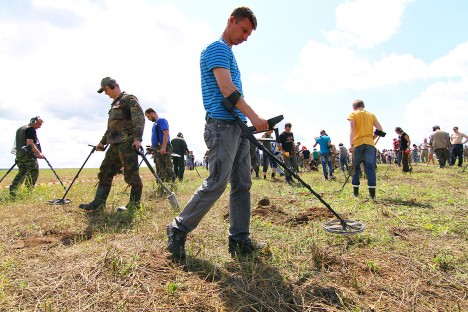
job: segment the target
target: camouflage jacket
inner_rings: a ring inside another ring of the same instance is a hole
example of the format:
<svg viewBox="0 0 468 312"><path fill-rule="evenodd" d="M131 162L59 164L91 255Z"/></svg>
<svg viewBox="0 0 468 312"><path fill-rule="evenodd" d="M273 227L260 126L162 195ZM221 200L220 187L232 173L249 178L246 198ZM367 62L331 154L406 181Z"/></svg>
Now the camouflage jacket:
<svg viewBox="0 0 468 312"><path fill-rule="evenodd" d="M136 140L142 141L145 120L143 112L136 97L132 95L122 92L112 104L109 113L108 124L107 129L100 142L103 144L111 144L127 142L132 142Z"/></svg>

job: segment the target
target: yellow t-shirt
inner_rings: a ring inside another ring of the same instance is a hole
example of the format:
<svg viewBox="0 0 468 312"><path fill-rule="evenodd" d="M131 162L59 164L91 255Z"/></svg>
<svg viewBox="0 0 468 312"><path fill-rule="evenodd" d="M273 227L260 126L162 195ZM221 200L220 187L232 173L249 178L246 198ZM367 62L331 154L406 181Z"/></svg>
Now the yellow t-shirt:
<svg viewBox="0 0 468 312"><path fill-rule="evenodd" d="M355 147L365 144L374 146L373 134L374 122L376 119L375 115L367 111L358 109L350 114L347 119L351 121L352 119L355 123L353 142L354 146Z"/></svg>

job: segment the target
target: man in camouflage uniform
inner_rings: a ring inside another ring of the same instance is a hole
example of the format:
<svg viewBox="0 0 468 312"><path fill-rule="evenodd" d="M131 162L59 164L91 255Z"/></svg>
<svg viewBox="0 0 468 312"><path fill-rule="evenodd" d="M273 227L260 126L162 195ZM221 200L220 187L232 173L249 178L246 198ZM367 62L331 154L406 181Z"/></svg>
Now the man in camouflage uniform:
<svg viewBox="0 0 468 312"><path fill-rule="evenodd" d="M249 150L250 154L251 166L251 171L254 171L256 175L256 178L259 178L259 166L257 160L257 153L256 155L257 150L255 145L253 144L255 143L250 142Z"/></svg>
<svg viewBox="0 0 468 312"><path fill-rule="evenodd" d="M139 174L138 157L136 150L141 148L141 145L145 122L143 112L136 97L121 91L119 86L114 79L107 77L102 79L101 84L101 88L96 92L100 93L105 92L113 101L109 111L108 126L106 131L98 145L96 146L96 150L101 151L105 150L104 146L108 144L109 146L104 159L100 167L100 171L98 174L99 183L94 200L88 204L80 204L80 208L87 210L95 210L104 207L111 188L113 178L120 170L123 166L124 172L124 180L131 186L130 201L126 206L118 207L117 210L122 211L129 209L138 209L141 198L143 185Z"/></svg>
<svg viewBox="0 0 468 312"><path fill-rule="evenodd" d="M160 178L163 182L171 182L175 180L175 174L173 169L173 165L171 157L172 151L172 147L170 142L169 125L167 120L158 116L154 109L148 108L145 112L146 118L154 123L152 129L151 148L153 151L153 155L157 173Z"/></svg>
<svg viewBox="0 0 468 312"><path fill-rule="evenodd" d="M177 135L177 137L171 140L172 150L173 148L173 153L179 155L179 157L174 155L172 157L175 175L178 177L179 181L182 181L183 179L185 167L185 163L184 158L185 155L189 156L189 151L185 140L184 139L183 134L179 132Z"/></svg>
<svg viewBox="0 0 468 312"><path fill-rule="evenodd" d="M29 124L21 127L17 130L14 151L13 151L16 155L16 163L19 169L9 188L11 197L15 197L18 186L22 184L26 178L25 184L28 189L34 187L39 175L39 170L37 158L43 159L45 157L42 153L39 141L37 137L36 130L42 126L43 120L39 116L31 118L31 119Z"/></svg>

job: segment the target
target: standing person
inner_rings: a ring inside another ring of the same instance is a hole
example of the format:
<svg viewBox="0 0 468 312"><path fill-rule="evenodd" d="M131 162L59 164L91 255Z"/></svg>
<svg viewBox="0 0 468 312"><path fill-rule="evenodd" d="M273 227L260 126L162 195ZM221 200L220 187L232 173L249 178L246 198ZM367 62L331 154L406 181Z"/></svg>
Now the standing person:
<svg viewBox="0 0 468 312"><path fill-rule="evenodd" d="M406 173L410 171L409 164L410 159L409 158L409 147L411 146L411 142L409 137L408 134L403 131L401 127L397 127L396 126L395 131L398 135L398 142L400 157L400 159L402 163L402 171Z"/></svg>
<svg viewBox="0 0 468 312"><path fill-rule="evenodd" d="M248 7L239 7L234 10L228 19L226 27L220 38L206 47L202 52L200 60L202 93L204 107L206 111L206 122L204 136L208 149L209 174L181 212L167 227L168 241L168 250L174 258L181 259L186 257L185 244L187 234L195 229L224 191L229 180L231 187L230 194L229 217L230 222L228 250L231 255L245 255L253 253L256 248L250 238L250 226L251 208L250 189L252 184L250 172L249 140L242 135L242 130L236 123L233 117L222 105L222 101L228 101L234 106L239 117L245 122L249 119L257 131L267 130L268 122L262 118L248 105L243 96L241 77L232 49L232 45L237 45L247 40L257 25L256 17Z"/></svg>
<svg viewBox="0 0 468 312"><path fill-rule="evenodd" d="M466 134L459 132L459 131L458 127L454 127L453 130L454 132L450 137L451 142L452 146L452 156L450 160L450 165L452 166L454 165L457 158L458 158L458 166L462 168L463 160L463 144L467 143L468 141L468 137ZM462 142L464 137L466 142Z"/></svg>
<svg viewBox="0 0 468 312"><path fill-rule="evenodd" d="M160 178L163 182L170 182L174 181L176 177L174 172L172 160L171 158L172 150L168 121L164 118L159 117L155 110L149 107L145 112L146 118L154 123L152 128L151 147L152 150L157 173Z"/></svg>
<svg viewBox="0 0 468 312"><path fill-rule="evenodd" d="M262 164L263 170L262 168L264 179L266 179L267 169L268 171L268 166L271 166L271 178L275 178L277 169L277 164L271 157L266 154L268 153L263 153L262 158ZM261 141L261 142L265 148L266 149L270 152L274 154L275 150L271 141L265 140L266 141ZM272 136L273 130L270 130L265 132L262 136L262 138L267 139L272 139Z"/></svg>
<svg viewBox="0 0 468 312"><path fill-rule="evenodd" d="M348 153L347 148L342 144L344 143L339 143L339 151L340 167L341 171L344 171L344 167L346 167L346 171L348 172L349 171L348 162Z"/></svg>
<svg viewBox="0 0 468 312"><path fill-rule="evenodd" d="M257 149L256 145L252 142L250 142L249 149L250 153L251 167L251 171L254 171L255 173L256 178L259 178L259 169L257 153Z"/></svg>
<svg viewBox="0 0 468 312"><path fill-rule="evenodd" d="M359 193L360 179L361 169L359 164L364 160L365 170L367 176L370 198L375 199L376 177L376 173L375 169L376 163L376 154L374 144L374 138L378 136L373 133L374 127L379 131L382 131L382 127L374 114L365 110L365 106L363 100L355 100L352 105L354 111L347 118L350 122L350 146L349 151L353 153L353 163L355 168L355 172L352 178L353 190L354 197L357 197Z"/></svg>
<svg viewBox="0 0 468 312"><path fill-rule="evenodd" d="M145 122L143 112L137 99L135 96L122 91L118 83L113 79L109 77L102 78L100 89L96 92L101 93L103 92L113 100L110 106L107 129L97 146L96 150L101 151L105 150L104 146L109 144L105 157L101 164L98 176L99 181L94 200L87 204L80 204L79 207L86 210L96 210L104 207L112 185L113 177L121 171L119 170L123 167L125 182L131 186L130 198L129 202L126 206L118 207L117 210L122 211L129 209L139 209L143 186L139 173L138 156L135 150L141 149L141 145Z"/></svg>
<svg viewBox="0 0 468 312"><path fill-rule="evenodd" d="M433 132L430 136L430 144L434 150L439 162L439 167L444 168L449 160L449 149L451 144L449 135L446 131L441 131L439 126L437 125L433 127Z"/></svg>
<svg viewBox="0 0 468 312"><path fill-rule="evenodd" d="M175 154L179 155L179 157L175 156L172 157L174 170L175 175L178 177L179 181L182 181L183 179L184 174L185 166L184 156L187 155L188 157L189 151L186 142L184 139L183 134L179 132L176 138L172 139L171 144L174 155Z"/></svg>
<svg viewBox="0 0 468 312"><path fill-rule="evenodd" d="M297 159L295 155L294 135L291 131L292 126L289 122L285 124L285 130L280 134L279 139L278 148L282 153L285 165L295 171L297 167ZM288 170L284 171L286 182L289 184L295 182L291 174Z"/></svg>
<svg viewBox="0 0 468 312"><path fill-rule="evenodd" d="M336 179L333 175L332 155L331 148L332 145L330 137L327 134L325 130L321 130L320 133L320 137L316 138L316 141L313 147L317 146L318 144L320 147L320 157L323 170L323 173L325 180L332 179ZM330 176L328 176L327 165L328 165L330 173Z"/></svg>
<svg viewBox="0 0 468 312"><path fill-rule="evenodd" d="M306 146L303 146L301 151L303 158L303 166L305 171L307 172L311 170L310 167L310 158L311 154L310 150L308 150Z"/></svg>
<svg viewBox="0 0 468 312"><path fill-rule="evenodd" d="M9 188L10 196L15 197L18 186L25 182L26 187L30 189L34 187L39 175L39 168L37 158L42 159L44 158L41 149L36 130L42 126L43 120L38 116L30 119L29 124L21 127L16 131L15 144L14 151L16 155L16 163L19 169Z"/></svg>
<svg viewBox="0 0 468 312"><path fill-rule="evenodd" d="M428 151L430 147L430 146L427 141L427 138L424 138L423 143L422 142L419 146L419 150L421 151L421 162L427 164L428 162Z"/></svg>

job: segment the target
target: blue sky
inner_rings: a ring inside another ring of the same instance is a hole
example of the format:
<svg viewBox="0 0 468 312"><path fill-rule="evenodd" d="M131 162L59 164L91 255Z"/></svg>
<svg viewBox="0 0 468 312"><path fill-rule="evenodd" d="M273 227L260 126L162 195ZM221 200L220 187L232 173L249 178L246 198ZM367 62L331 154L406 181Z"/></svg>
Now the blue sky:
<svg viewBox="0 0 468 312"><path fill-rule="evenodd" d="M349 125L347 119L354 99L363 98L368 110L376 114L388 136L379 141L378 148L390 148L396 125L402 127L418 145L436 123L449 133L454 125L468 133L468 38L467 1L406 0L308 1L286 1L139 0L127 1L45 0L25 1L0 1L0 134L0 168L9 168L15 159L10 152L16 129L29 121L32 116L40 115L46 121L38 133L45 155L55 167L80 167L90 150L87 144L97 144L105 130L109 100L105 95L96 93L101 79L106 76L114 77L123 89L139 98L143 109L150 107L169 120L172 137L181 131L198 159L206 149L203 140L204 113L201 101L199 70L199 55L203 47L220 35L233 8L247 4L256 13L259 25L247 42L233 48L242 74L245 96L248 103L266 119L283 113L285 119L278 127L283 128L284 122L292 122L296 140L311 148L321 129L325 129L334 143L349 144ZM95 153L86 166L98 167L103 157L103 153ZM143 144L150 144L151 124L147 121Z"/></svg>

